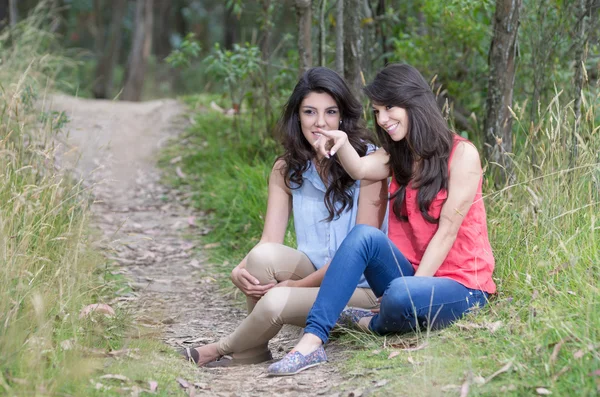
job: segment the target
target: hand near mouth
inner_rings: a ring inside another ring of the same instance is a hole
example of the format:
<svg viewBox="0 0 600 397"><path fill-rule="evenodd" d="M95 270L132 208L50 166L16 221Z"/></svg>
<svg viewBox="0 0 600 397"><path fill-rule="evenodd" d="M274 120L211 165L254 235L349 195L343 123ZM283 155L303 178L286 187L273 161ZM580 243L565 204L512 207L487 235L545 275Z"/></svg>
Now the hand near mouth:
<svg viewBox="0 0 600 397"><path fill-rule="evenodd" d="M348 140L347 135L345 132L338 130L329 130L329 131L318 128L317 130L320 135L314 143L313 146L317 152L328 158L334 155Z"/></svg>

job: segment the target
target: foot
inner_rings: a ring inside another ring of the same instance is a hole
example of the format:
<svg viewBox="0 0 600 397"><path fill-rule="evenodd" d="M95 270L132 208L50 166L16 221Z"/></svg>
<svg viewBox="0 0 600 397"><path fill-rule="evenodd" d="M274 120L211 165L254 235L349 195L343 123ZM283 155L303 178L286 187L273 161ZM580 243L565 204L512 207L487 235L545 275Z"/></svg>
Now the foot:
<svg viewBox="0 0 600 397"><path fill-rule="evenodd" d="M235 366L242 365L247 365L256 364L272 360L273 358L270 351L267 351L262 354L250 357L245 357L241 358L236 356L235 354L231 355L227 355L221 356L218 360L210 362L205 365L206 368L218 368Z"/></svg>
<svg viewBox="0 0 600 397"><path fill-rule="evenodd" d="M281 360L269 366L266 373L270 376L280 376L293 375L307 369L321 364L327 361L327 357L322 345L314 351L308 355L304 355L298 351L293 351L289 353Z"/></svg>
<svg viewBox="0 0 600 397"><path fill-rule="evenodd" d="M372 318L376 314L369 310L353 307L348 307L343 310L337 322L337 324L341 325L345 327L352 328L364 331L369 331L369 324Z"/></svg>
<svg viewBox="0 0 600 397"><path fill-rule="evenodd" d="M218 359L220 355L217 350L217 343L206 345L195 348L187 348L180 352L184 357L187 360L194 363L199 366L203 366Z"/></svg>

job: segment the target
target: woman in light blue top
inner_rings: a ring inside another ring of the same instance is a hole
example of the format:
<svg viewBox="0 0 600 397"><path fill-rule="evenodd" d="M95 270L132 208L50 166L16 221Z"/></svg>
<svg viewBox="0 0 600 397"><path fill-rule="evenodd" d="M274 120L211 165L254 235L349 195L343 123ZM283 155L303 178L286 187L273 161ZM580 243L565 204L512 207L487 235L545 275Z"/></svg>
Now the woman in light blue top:
<svg viewBox="0 0 600 397"><path fill-rule="evenodd" d="M364 156L375 148L369 144L369 133L363 126L361 105L352 95L342 78L330 69L319 67L308 70L300 79L286 105L279 123L285 153L275 161L269 180L268 199L265 223L260 241L232 271L231 280L246 295L249 315L232 333L217 342L182 352L187 359L201 366L206 365L212 367L263 362L272 359L267 342L277 334L284 324L304 325L330 261L344 238L357 223L380 227L386 211L387 185L380 181L376 182L354 181L338 163L325 159L314 151L313 144L319 136L318 129L345 131L351 145ZM377 300L363 279L350 300L350 305L369 309L377 306ZM295 249L282 244L291 212L293 216L298 247Z"/></svg>

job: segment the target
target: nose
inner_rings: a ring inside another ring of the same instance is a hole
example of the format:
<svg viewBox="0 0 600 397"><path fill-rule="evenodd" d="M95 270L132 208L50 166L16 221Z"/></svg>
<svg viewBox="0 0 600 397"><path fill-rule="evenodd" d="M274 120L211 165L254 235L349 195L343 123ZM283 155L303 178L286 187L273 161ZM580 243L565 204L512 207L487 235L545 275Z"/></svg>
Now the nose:
<svg viewBox="0 0 600 397"><path fill-rule="evenodd" d="M317 117L316 126L319 127L324 127L326 126L324 114L320 113L319 113Z"/></svg>
<svg viewBox="0 0 600 397"><path fill-rule="evenodd" d="M385 125L389 120L389 118L386 111L382 110L380 110L377 115L377 123L381 126L385 126Z"/></svg>

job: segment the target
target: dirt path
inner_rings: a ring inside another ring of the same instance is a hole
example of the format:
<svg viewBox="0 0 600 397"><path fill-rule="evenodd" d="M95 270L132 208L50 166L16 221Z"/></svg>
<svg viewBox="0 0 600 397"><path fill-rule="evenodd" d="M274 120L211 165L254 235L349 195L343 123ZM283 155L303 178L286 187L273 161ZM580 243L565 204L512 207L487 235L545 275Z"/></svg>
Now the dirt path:
<svg viewBox="0 0 600 397"><path fill-rule="evenodd" d="M65 112L70 120L66 128L69 132L61 162L67 167L74 167L93 188L95 202L92 207L94 224L102 233L101 246L108 257L115 261L131 281L137 296L120 300L133 299L138 322L162 327L164 342L174 347L190 346L214 341L234 329L246 313L219 292L205 264L206 260L192 242L183 236L195 233L194 224L201 222L201 214L194 214L188 205L188 195L160 185L160 173L156 166L157 153L170 137L175 137L185 126L184 107L175 100L163 100L140 103L115 102L79 99L66 96L55 96L49 99L49 105L53 110ZM222 369L198 369L206 385L196 390L196 395L251 396L347 395L340 386L344 380L334 364L325 365L291 378L269 378L265 376L266 364ZM276 358L281 357L295 341L298 332L287 330L271 342L270 346ZM344 352L330 345L328 353L332 362L341 362Z"/></svg>

